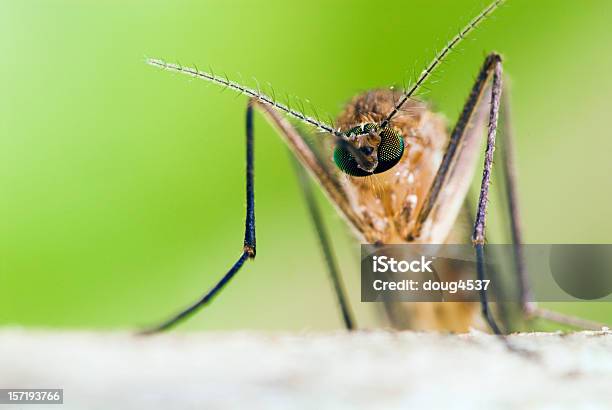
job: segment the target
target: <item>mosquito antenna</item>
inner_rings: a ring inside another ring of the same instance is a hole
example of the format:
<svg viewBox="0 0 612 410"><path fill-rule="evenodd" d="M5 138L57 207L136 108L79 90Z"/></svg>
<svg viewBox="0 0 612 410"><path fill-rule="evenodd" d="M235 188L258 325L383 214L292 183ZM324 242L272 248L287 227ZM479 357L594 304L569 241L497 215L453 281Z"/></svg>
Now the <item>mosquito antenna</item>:
<svg viewBox="0 0 612 410"><path fill-rule="evenodd" d="M255 82L257 86L257 98L260 99L262 94L260 84L256 77L252 77L252 78ZM272 99L271 100L272 102Z"/></svg>
<svg viewBox="0 0 612 410"><path fill-rule="evenodd" d="M452 38L440 52L436 54L434 58L425 69L421 73L418 79L404 95L398 104L394 108L384 121L381 123L381 127L386 127L391 119L398 113L405 102L422 86L425 81L454 48L459 43L505 0L495 0L487 7L475 17L457 34Z"/></svg>
<svg viewBox="0 0 612 410"><path fill-rule="evenodd" d="M298 120L335 136L338 141L344 141L342 133L331 126L305 114L303 108L301 112L293 109L262 93L258 84L258 89L256 90L242 85L226 78L222 78L214 74L212 70L209 72L200 71L196 69L188 67L184 67L178 64L169 63L159 59L152 59L150 58L146 60L148 64L168 70L193 76L231 89L239 93L256 99L260 102L271 106Z"/></svg>
<svg viewBox="0 0 612 410"><path fill-rule="evenodd" d="M240 83L242 84L246 83L245 82L244 78L240 72L237 72L237 73L240 78ZM236 99L242 95L242 93L236 93L235 99ZM197 78L197 75L196 76Z"/></svg>
<svg viewBox="0 0 612 410"><path fill-rule="evenodd" d="M260 103L266 104L279 110L292 117L332 135L336 143L342 146L350 152L356 158L363 158L364 154L351 144L348 141L345 135L339 129L335 129L331 126L307 115L302 100L296 97L297 102L301 107L301 112L291 108L262 93L259 87L255 90L225 78L215 75L211 68L209 73L192 68L170 63L160 59L152 59L150 58L146 60L148 64L168 70L181 73L202 79L218 85L224 86L237 92L237 95L246 95L257 100Z"/></svg>
<svg viewBox="0 0 612 410"><path fill-rule="evenodd" d="M297 105L298 104L300 109L302 113L305 113L306 111L303 99L299 97L296 97L297 101Z"/></svg>
<svg viewBox="0 0 612 410"><path fill-rule="evenodd" d="M272 95L272 100L275 104L277 100L276 95L274 88L270 82L267 82L268 85L271 93Z"/></svg>
<svg viewBox="0 0 612 410"><path fill-rule="evenodd" d="M229 79L226 73L224 73L224 77L227 83L228 84L229 84ZM221 90L224 91L229 87L227 86L229 85L227 85Z"/></svg>
<svg viewBox="0 0 612 410"><path fill-rule="evenodd" d="M313 111L314 117L318 120L316 121L320 121L320 117L317 110L315 106L311 101L307 100L310 105L311 109L312 113Z"/></svg>

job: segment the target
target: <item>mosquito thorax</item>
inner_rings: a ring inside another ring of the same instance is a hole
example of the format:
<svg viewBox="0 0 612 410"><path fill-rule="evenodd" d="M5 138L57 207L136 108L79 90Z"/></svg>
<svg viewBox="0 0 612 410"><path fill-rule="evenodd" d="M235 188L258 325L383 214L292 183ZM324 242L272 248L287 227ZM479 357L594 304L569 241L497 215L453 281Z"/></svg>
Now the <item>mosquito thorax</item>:
<svg viewBox="0 0 612 410"><path fill-rule="evenodd" d="M404 151L404 142L401 133L396 129L390 126L382 127L378 124L374 123L365 123L352 128L343 133L346 139L361 155L357 158L348 148L341 145L337 145L334 151L333 159L337 167L343 172L349 175L357 177L367 176L384 172L396 165L400 160Z"/></svg>

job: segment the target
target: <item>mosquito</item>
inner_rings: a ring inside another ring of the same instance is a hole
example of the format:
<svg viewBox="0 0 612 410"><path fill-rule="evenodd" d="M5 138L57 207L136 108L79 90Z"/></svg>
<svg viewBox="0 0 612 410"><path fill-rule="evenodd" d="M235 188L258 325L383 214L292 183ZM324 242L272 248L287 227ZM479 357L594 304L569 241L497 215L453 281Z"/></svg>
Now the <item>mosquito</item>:
<svg viewBox="0 0 612 410"><path fill-rule="evenodd" d="M402 91L391 89L374 89L354 97L339 115L335 123L326 123L267 95L221 76L157 59L147 59L148 64L167 70L184 74L228 88L248 97L246 112L246 215L243 249L238 259L218 282L196 302L169 319L145 332L152 333L170 328L212 301L256 252L254 192L254 110L259 111L278 132L298 161L295 167L332 281L346 329L354 329L356 325L347 300L330 240L315 199L311 183L313 178L361 242L376 244L442 244L453 240L453 228L465 203L483 142L486 137L482 178L474 217L471 239L475 251L477 278L483 281L487 276L484 251L489 194L500 112L503 119L503 131L500 143L503 182L505 187L512 238L515 248L516 281L520 292L521 313L530 318L538 317L577 327L598 329L601 325L542 309L531 302L521 256L521 231L514 165L513 143L508 108L507 87L503 86L502 56L494 51L486 56L454 127L448 130L441 115L431 111L426 103L417 100L415 96L427 80L457 46L505 1L495 0L480 12L439 51L410 87ZM487 326L495 335L504 333L494 315L485 290L480 290L480 302L449 302L389 303L385 306L391 323L398 328L435 329L461 332L473 327Z"/></svg>

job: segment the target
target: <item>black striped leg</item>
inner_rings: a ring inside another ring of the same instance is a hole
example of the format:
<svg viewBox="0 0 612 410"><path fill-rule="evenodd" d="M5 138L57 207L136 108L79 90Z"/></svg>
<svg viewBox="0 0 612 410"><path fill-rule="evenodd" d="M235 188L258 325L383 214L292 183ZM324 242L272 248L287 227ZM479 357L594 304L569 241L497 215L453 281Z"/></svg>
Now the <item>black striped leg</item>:
<svg viewBox="0 0 612 410"><path fill-rule="evenodd" d="M486 279L485 250L485 236L486 216L489 198L489 192L494 152L502 90L502 68L501 59L498 55L497 58L487 59L490 64L485 64L483 70L488 76L492 74L491 98L488 129L482 180L481 185L472 239L476 251L477 269L477 278L482 281ZM482 313L488 325L495 334L502 334L492 314L487 297L487 292L484 286L480 289L480 297Z"/></svg>
<svg viewBox="0 0 612 410"><path fill-rule="evenodd" d="M312 188L312 184L307 173L295 159L291 158L300 185L307 205L308 210L316 231L319 241L320 246L328 271L342 316L344 324L347 330L353 330L356 326L349 304L340 275L339 269L333 251L332 244L330 240Z"/></svg>
<svg viewBox="0 0 612 410"><path fill-rule="evenodd" d="M253 147L254 143L253 138L253 106L252 101L249 101L246 113L246 201L247 205L245 227L245 234L243 250L239 258L217 284L212 287L205 295L193 304L171 318L156 326L141 332L143 334L150 334L159 332L167 329L175 325L193 314L212 300L229 282L233 278L243 265L246 260L255 257L256 251L255 221L254 200L254 175L253 168L254 162Z"/></svg>

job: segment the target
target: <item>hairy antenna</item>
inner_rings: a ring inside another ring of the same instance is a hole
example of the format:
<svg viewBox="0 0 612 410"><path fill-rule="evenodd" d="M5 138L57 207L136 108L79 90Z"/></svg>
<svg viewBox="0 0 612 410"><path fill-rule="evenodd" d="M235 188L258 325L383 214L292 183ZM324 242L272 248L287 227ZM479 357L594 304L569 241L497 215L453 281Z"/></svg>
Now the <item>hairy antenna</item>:
<svg viewBox="0 0 612 410"><path fill-rule="evenodd" d="M381 127L387 126L390 120L398 113L405 102L421 87L425 81L459 42L462 40L472 31L505 0L495 0L479 14L471 20L469 24L464 27L461 31L450 40L447 44L434 58L422 72L417 80L405 94L393 110L382 123Z"/></svg>
<svg viewBox="0 0 612 410"><path fill-rule="evenodd" d="M198 78L206 80L233 90L241 94L254 98L283 112L288 115L301 121L333 135L338 139L342 139L342 134L331 126L316 119L306 115L302 112L294 110L290 107L278 102L274 97L270 97L260 92L259 84L257 90L252 89L230 80L226 77L220 77L216 75L212 71L208 72L199 71L197 68L184 67L178 64L169 63L159 59L147 59L148 64L172 71L178 72Z"/></svg>
<svg viewBox="0 0 612 410"><path fill-rule="evenodd" d="M256 99L260 102L271 106L279 110L292 117L332 135L336 142L351 152L355 158L363 158L365 155L354 146L348 142L347 137L340 131L325 123L304 114L305 109L302 101L298 99L297 103L301 105L301 112L276 101L277 100L262 93L258 83L258 89L255 90L230 80L226 77L220 77L214 74L211 68L209 72L200 71L196 68L184 67L180 64L174 64L158 59L146 59L148 64L168 70L181 73L209 81L218 85L237 91L239 95L243 94Z"/></svg>

